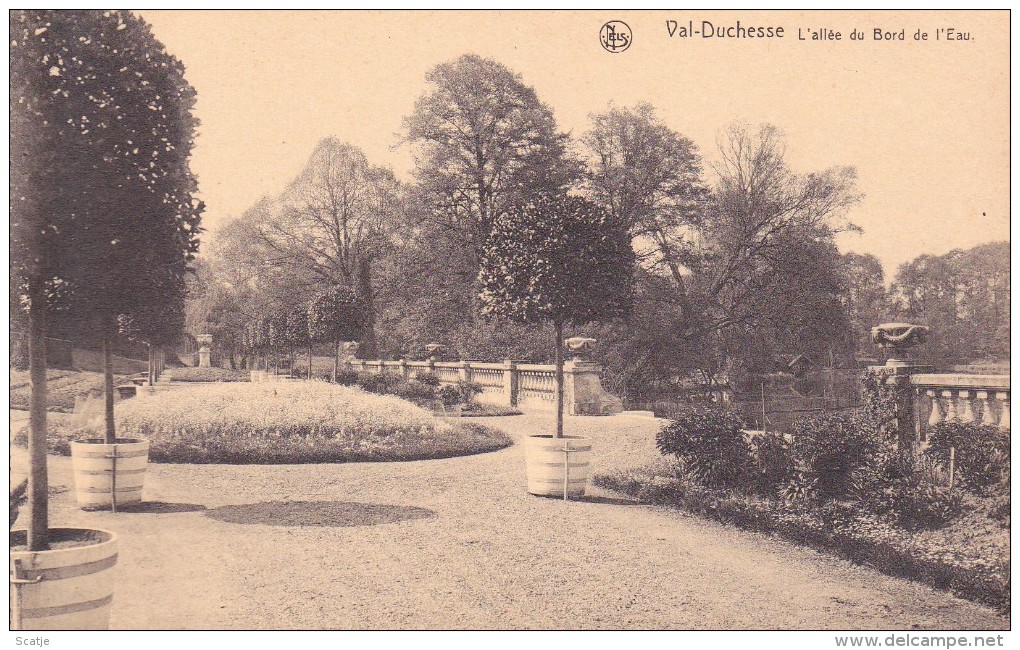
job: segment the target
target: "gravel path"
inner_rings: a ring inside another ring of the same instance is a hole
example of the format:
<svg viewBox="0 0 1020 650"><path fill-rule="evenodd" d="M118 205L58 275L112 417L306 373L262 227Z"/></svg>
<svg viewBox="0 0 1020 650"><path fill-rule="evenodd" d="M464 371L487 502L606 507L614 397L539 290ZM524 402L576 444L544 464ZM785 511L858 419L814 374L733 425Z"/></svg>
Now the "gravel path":
<svg viewBox="0 0 1020 650"><path fill-rule="evenodd" d="M515 629L519 628L812 629L1008 629L1010 620L985 607L776 539L741 531L663 508L635 504L595 489L588 500L568 503L526 495L522 448L518 445L494 453L453 459L402 463L273 466L149 465L145 512L86 513L73 507L71 493L54 490L52 524L97 526L121 533L119 576L110 627L125 629ZM594 435L598 465L637 466L654 456L655 420L618 416L610 418L567 418L568 432ZM519 439L529 432L548 432L552 418L540 415L485 419ZM50 484L72 486L69 459L52 457ZM25 452L13 450L13 472L24 472Z"/></svg>

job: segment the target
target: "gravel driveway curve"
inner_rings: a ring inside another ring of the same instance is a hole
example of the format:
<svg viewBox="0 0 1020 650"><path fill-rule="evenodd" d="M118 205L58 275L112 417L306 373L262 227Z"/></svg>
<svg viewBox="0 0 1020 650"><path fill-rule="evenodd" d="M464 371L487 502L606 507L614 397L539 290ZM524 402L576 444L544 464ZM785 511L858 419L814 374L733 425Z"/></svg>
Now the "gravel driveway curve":
<svg viewBox="0 0 1020 650"><path fill-rule="evenodd" d="M52 500L52 525L92 525L119 532L122 541L111 627L122 629L691 629L1006 629L1010 621L991 609L792 544L657 507L638 505L596 489L586 501L565 502L526 495L522 446L516 445L498 452L451 459L398 463L268 466L180 465L149 464L143 512L83 512L73 507L72 494L57 487ZM567 418L568 432L594 435L598 465L639 465L654 455L655 420L617 416L608 418ZM484 420L511 433L516 441L531 432L547 432L553 420L547 415L528 415ZM69 459L51 456L51 485L72 486ZM14 449L13 472L24 472L25 451Z"/></svg>

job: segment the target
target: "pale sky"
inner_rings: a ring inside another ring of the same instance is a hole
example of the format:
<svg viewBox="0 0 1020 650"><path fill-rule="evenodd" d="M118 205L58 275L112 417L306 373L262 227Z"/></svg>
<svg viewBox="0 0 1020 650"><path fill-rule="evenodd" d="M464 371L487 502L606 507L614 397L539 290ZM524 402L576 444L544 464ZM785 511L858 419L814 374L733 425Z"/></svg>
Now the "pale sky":
<svg viewBox="0 0 1020 650"><path fill-rule="evenodd" d="M665 123L698 143L706 163L716 159L716 133L731 120L774 123L788 135L787 160L795 172L810 172L834 165L855 165L865 200L848 215L865 233L842 239L840 248L875 254L882 260L889 281L897 266L923 253L937 254L1009 237L1009 12L908 12L602 11L582 12L374 12L140 11L169 51L182 60L198 93L197 115L202 122L192 161L207 208L204 225L213 231L267 194L277 193L297 174L319 140L332 135L362 148L374 164L391 166L401 178L410 178L411 159L407 146L397 147L402 120L425 89L424 76L433 66L470 52L498 60L523 77L554 112L561 129L579 135L588 128L588 114L604 110L609 100L623 106L651 102ZM727 25L784 27L783 39L669 38L666 20ZM599 29L609 20L624 20L633 31L632 47L616 54L602 50ZM841 41L799 41L797 31L829 27L842 33ZM939 27L970 34L969 41L934 40ZM904 34L906 41L873 41L874 27ZM913 39L918 28L929 33L928 42ZM865 35L862 41L848 39L854 27Z"/></svg>

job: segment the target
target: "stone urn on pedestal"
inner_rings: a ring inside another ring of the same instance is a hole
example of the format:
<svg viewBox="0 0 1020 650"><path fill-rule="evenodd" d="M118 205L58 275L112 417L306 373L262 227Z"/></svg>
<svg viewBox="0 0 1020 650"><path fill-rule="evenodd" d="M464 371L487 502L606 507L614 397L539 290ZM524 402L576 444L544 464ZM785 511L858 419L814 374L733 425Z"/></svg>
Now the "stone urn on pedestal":
<svg viewBox="0 0 1020 650"><path fill-rule="evenodd" d="M896 429L899 448L904 451L909 450L916 451L917 433L914 411L914 393L911 389L910 378L911 374L926 373L934 371L933 366L914 363L909 360L909 349L917 345L924 343L930 330L927 326L907 323L893 322L874 326L871 331L871 338L873 343L889 351L890 355L884 366L872 366L869 370L882 378L886 385L894 387L897 405Z"/></svg>
<svg viewBox="0 0 1020 650"><path fill-rule="evenodd" d="M208 334L202 334L195 337L200 346L198 354L199 360L198 367L211 367L211 351L212 335Z"/></svg>
<svg viewBox="0 0 1020 650"><path fill-rule="evenodd" d="M444 352L446 348L444 345L437 343L431 343L424 346L427 358L432 361L441 361Z"/></svg>
<svg viewBox="0 0 1020 650"><path fill-rule="evenodd" d="M886 323L872 327L871 334L872 342L880 347L891 351L890 356L886 363L887 367L902 367L911 366L908 360L909 354L909 349L919 344L924 343L930 330L927 326L905 323Z"/></svg>

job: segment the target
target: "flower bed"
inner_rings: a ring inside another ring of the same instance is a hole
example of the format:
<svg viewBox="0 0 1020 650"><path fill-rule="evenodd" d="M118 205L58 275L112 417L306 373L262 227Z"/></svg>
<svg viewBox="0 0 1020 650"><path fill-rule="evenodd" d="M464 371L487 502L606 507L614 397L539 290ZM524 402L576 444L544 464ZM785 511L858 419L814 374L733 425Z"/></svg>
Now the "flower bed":
<svg viewBox="0 0 1020 650"><path fill-rule="evenodd" d="M245 370L233 370L215 367L183 367L181 368L174 368L168 371L172 381L177 382L238 382L250 380L250 372Z"/></svg>
<svg viewBox="0 0 1020 650"><path fill-rule="evenodd" d="M155 462L256 464L416 460L457 456L498 450L511 444L511 439L501 432L477 425L455 424L435 418L430 413L398 398L367 393L359 389L316 382L261 384L241 383L186 387L170 390L145 399L128 399L117 406L118 435L150 439L150 459ZM51 431L48 442L55 453L67 453L67 440L83 437L81 431L64 428Z"/></svg>
<svg viewBox="0 0 1020 650"><path fill-rule="evenodd" d="M1006 549L975 543L959 532L925 531L914 533L886 523L879 518L857 510L849 503L831 502L822 506L789 503L765 497L743 494L725 488L710 488L662 471L649 469L594 475L593 485L627 494L643 502L676 507L692 513L751 530L779 535L794 542L837 552L853 561L871 566L887 574L910 578L1004 610L1009 610L1011 581L1008 547L1008 532L1004 532ZM973 549L945 543L952 538L973 545Z"/></svg>

